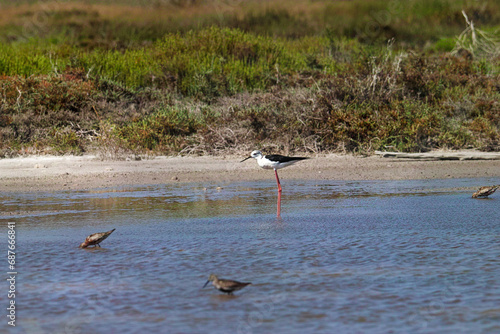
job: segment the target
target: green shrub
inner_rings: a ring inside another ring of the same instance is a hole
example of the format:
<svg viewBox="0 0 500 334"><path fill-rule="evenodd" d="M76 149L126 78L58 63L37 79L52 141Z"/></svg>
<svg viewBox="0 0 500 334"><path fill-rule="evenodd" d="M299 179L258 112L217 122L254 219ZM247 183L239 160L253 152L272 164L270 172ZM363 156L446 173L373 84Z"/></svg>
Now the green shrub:
<svg viewBox="0 0 500 334"><path fill-rule="evenodd" d="M23 33L24 24L37 13L34 7L7 7L0 36L0 155L28 152L79 152L102 148L114 157L121 152L147 152L153 154L183 152L213 153L258 147L289 151L295 150L361 152L390 148L406 151L423 151L435 148L477 148L485 150L500 150L500 115L498 81L500 59L495 56L500 5L491 0L481 2L424 0L398 1L316 1L312 3L286 0L261 8L252 1L221 10L207 2L175 7L158 4L153 11L140 6L125 7L117 2L112 5L113 11L97 2L92 8L71 3L47 12L43 28ZM482 32L488 32L480 49L471 47L472 35L462 35L462 49L453 46L465 26L462 8ZM127 21L115 13L117 9L127 13Z"/></svg>
<svg viewBox="0 0 500 334"><path fill-rule="evenodd" d="M118 137L124 140L128 147L135 150L144 151L155 151L167 153L178 152L187 145L189 139L189 135L194 134L199 126L198 120L186 110L182 110L172 107L160 107L155 112L144 118L138 119L115 130Z"/></svg>

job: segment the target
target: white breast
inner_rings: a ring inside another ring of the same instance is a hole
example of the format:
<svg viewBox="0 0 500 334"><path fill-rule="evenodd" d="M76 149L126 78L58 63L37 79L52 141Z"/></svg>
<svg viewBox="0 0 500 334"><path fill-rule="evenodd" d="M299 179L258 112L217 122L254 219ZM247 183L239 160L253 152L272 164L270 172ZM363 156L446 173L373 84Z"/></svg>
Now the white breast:
<svg viewBox="0 0 500 334"><path fill-rule="evenodd" d="M257 159L258 164L261 168L266 169L275 169L278 164L277 162L273 162L269 160L264 158L259 158L261 159Z"/></svg>

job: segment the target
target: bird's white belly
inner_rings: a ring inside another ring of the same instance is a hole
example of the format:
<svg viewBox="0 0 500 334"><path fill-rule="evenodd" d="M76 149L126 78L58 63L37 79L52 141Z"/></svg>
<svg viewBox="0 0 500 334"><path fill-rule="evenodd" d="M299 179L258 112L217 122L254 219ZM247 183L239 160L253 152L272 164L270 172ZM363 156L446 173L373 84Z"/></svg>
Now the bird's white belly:
<svg viewBox="0 0 500 334"><path fill-rule="evenodd" d="M277 169L275 168L279 165L278 164L277 162L272 162L260 160L258 160L258 163L261 168L266 169Z"/></svg>
<svg viewBox="0 0 500 334"><path fill-rule="evenodd" d="M260 161L259 159L258 163L261 168L266 169L280 169L289 166L293 164L298 161L290 161L283 163L274 162L270 161Z"/></svg>

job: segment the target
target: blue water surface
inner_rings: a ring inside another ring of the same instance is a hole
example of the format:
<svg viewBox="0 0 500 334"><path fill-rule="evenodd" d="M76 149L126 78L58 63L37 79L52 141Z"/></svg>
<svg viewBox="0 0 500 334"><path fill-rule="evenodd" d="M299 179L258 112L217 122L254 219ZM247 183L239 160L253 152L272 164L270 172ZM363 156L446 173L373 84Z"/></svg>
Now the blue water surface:
<svg viewBox="0 0 500 334"><path fill-rule="evenodd" d="M39 193L5 193L0 195L0 220L6 231L7 221L16 223L17 325L15 330L6 326L6 319L0 326L11 332L38 333L389 333L499 333L500 327L500 193L479 201L470 197L474 189L482 185L500 183L500 179L449 179L420 181L283 181L281 218L276 217L277 192L273 180L222 184L206 183L126 187L77 192L71 191ZM253 284L231 296L222 294L211 286L201 289L211 273ZM117 230L96 249L77 249L87 235L112 229ZM6 236L0 246L7 249Z"/></svg>

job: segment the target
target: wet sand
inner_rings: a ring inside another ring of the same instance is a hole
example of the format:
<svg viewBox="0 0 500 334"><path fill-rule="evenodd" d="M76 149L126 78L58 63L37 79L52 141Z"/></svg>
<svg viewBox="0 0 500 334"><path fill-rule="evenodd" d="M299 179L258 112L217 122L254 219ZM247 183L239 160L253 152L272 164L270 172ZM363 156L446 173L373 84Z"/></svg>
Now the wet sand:
<svg viewBox="0 0 500 334"><path fill-rule="evenodd" d="M221 184L238 181L269 180L274 183L273 171L260 169L255 160L251 159L241 163L243 156L206 157L158 157L150 159L123 161L102 161L93 156L33 156L0 160L0 191L8 192L76 190L82 190L129 185L161 184L179 182L208 182ZM376 156L364 157L330 154L313 156L309 159L279 171L280 179L329 180L397 180L500 177L500 160L440 160L436 161L380 157Z"/></svg>

